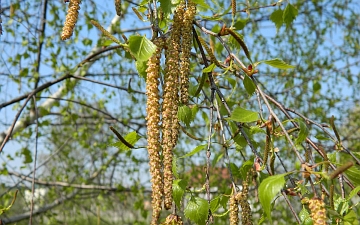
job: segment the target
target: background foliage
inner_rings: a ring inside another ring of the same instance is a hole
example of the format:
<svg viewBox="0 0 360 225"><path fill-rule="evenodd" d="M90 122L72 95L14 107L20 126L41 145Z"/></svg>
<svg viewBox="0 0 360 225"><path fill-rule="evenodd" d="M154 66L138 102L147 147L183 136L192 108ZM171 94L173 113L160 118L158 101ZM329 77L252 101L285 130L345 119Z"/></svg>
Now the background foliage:
<svg viewBox="0 0 360 225"><path fill-rule="evenodd" d="M146 148L145 105L145 73L140 63L135 63L134 56L138 59L149 57L141 50L135 50L131 47L152 38L151 25L153 21L148 16L152 1L122 1L122 16L116 17L113 1L83 1L79 17L72 39L61 41L60 36L67 8L64 1L37 0L33 1L3 1L0 8L2 23L0 74L0 143L4 144L11 125L16 122L11 138L2 150L0 206L1 219L7 223L27 224L30 217L31 204L26 193L33 188L46 191L35 199L33 204L34 224L148 224L151 213L150 198L151 189ZM198 7L195 30L208 44L219 61L224 62L228 56L225 45L246 65L277 58L296 68L290 69L277 69L285 66L276 61L267 61L258 65L259 72L251 77L219 68L208 69L215 78L215 83L205 77L202 92L195 96L204 70L198 46L192 49L190 94L191 98L189 107L180 107L179 117L183 128L174 154L176 159L174 190L174 199L185 224L205 224L209 208L214 214L214 224L226 224L229 220L227 211L232 182L241 188L247 172L253 165L255 157L244 137L236 134L236 122L245 123L245 132L262 159L266 143L266 129L256 125L260 113L267 121L270 112L260 95L254 92L257 86L267 95L274 112L284 124L301 155L310 154L310 165L330 160L334 166L339 167L351 160L355 164L339 179L325 179L335 168L325 172L326 164L313 168L324 177L320 180L311 174L314 184L296 183L302 197L320 197L334 184L334 202L325 201L329 223L341 218L344 224L355 224L359 219L358 195L352 189L360 186L358 161L359 157L358 130L360 25L359 20L360 4L356 1L315 0L281 1L237 1L237 13L233 19L229 1L196 0ZM294 188L292 181L304 180L303 167L278 124L274 123L272 146L278 149L274 175L267 179L267 170L259 171L256 184L251 182L249 189L254 224L275 222L279 224L295 224L297 220L289 208L290 204L303 224L310 224L309 209L301 204L299 196L288 196L289 204L279 190ZM164 33L171 32L172 11L179 1L158 1L157 8L163 17L158 24ZM223 44L211 32L219 33L225 23L229 28L232 23L248 48L252 63L246 56L246 52L230 35L222 36ZM90 21L97 21L124 44L123 34L128 38L132 55L107 38ZM205 181L206 152L211 126L210 190L203 188ZM115 127L135 148L131 149L121 144L110 130L110 126ZM217 96L212 105L209 99L213 83L224 96L223 100ZM211 108L217 109L222 119L217 121L217 112L211 117ZM19 191L14 205L7 209L14 197L15 190ZM225 99L232 112L230 117L223 103ZM292 116L290 120L281 110L281 106ZM327 158L321 157L316 150L327 153ZM291 177L285 176L287 171L293 171ZM207 192L212 192L209 205ZM170 213L163 211L162 220ZM295 127L294 122L300 126L291 132ZM36 168L35 180L32 171Z"/></svg>

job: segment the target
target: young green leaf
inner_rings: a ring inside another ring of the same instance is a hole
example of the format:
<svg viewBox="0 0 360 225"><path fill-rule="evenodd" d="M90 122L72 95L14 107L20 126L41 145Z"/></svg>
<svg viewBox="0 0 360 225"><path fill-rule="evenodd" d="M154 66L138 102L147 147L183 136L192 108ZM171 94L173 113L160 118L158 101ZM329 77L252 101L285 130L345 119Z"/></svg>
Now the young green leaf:
<svg viewBox="0 0 360 225"><path fill-rule="evenodd" d="M146 71L147 67L147 61L136 61L136 68L138 72L138 73L140 76L141 77L145 79L146 79L147 73Z"/></svg>
<svg viewBox="0 0 360 225"><path fill-rule="evenodd" d="M127 144L128 143L132 145L134 145L141 137L134 131L129 133L123 138L126 140ZM119 141L117 142L116 142L109 145L125 151L130 150L130 148L123 143L124 142Z"/></svg>
<svg viewBox="0 0 360 225"><path fill-rule="evenodd" d="M173 197L176 205L180 208L181 205L180 204L182 198L185 192L187 184L186 181L185 181L181 179L178 179L173 181Z"/></svg>
<svg viewBox="0 0 360 225"><path fill-rule="evenodd" d="M351 200L350 199L356 195L357 195L357 194L360 190L360 186L358 186L352 190L349 194L347 198L347 201Z"/></svg>
<svg viewBox="0 0 360 225"><path fill-rule="evenodd" d="M189 126L192 120L192 112L189 106L183 105L179 107L178 113L178 117L180 121L184 123L187 127Z"/></svg>
<svg viewBox="0 0 360 225"><path fill-rule="evenodd" d="M256 88L255 84L254 83L250 78L249 76L245 75L245 77L243 81L243 84L248 94L251 95L255 92Z"/></svg>
<svg viewBox="0 0 360 225"><path fill-rule="evenodd" d="M199 152L207 146L205 143L204 145L200 145L196 147L190 152L178 158L184 158L189 157Z"/></svg>
<svg viewBox="0 0 360 225"><path fill-rule="evenodd" d="M159 0L160 4L160 6L163 12L164 12L164 16L166 17L171 14L173 9L175 6L175 4L173 4L173 1L165 0Z"/></svg>
<svg viewBox="0 0 360 225"><path fill-rule="evenodd" d="M208 4L203 0L193 0L193 2L202 7L206 9L211 9L210 5Z"/></svg>
<svg viewBox="0 0 360 225"><path fill-rule="evenodd" d="M289 174L280 174L278 175L270 176L262 181L259 187L259 199L262 206L266 215L271 222L271 203L275 197L283 187L285 183L284 177Z"/></svg>
<svg viewBox="0 0 360 225"><path fill-rule="evenodd" d="M241 177L244 180L246 180L247 175L251 168L253 168L254 160L249 160L244 163L242 165L239 170Z"/></svg>
<svg viewBox="0 0 360 225"><path fill-rule="evenodd" d="M313 222L308 211L304 208L306 207L303 207L299 214L299 217L303 225L312 225L313 223Z"/></svg>
<svg viewBox="0 0 360 225"><path fill-rule="evenodd" d="M275 25L277 29L277 31L279 30L283 23L283 10L281 9L277 9L279 10L275 10L270 16L270 19Z"/></svg>
<svg viewBox="0 0 360 225"><path fill-rule="evenodd" d="M360 223L359 224L360 219L358 215L356 214L354 210L350 210L349 213L344 216L344 221L343 219L344 225L359 225Z"/></svg>
<svg viewBox="0 0 360 225"><path fill-rule="evenodd" d="M298 11L292 4L288 3L284 11L283 16L283 20L286 25L286 27L289 27L291 23L295 20L297 15L298 15Z"/></svg>
<svg viewBox="0 0 360 225"><path fill-rule="evenodd" d="M296 140L296 144L301 144L307 137L309 133L309 131L305 123L303 122L299 119L298 119L295 121L299 124L300 130L298 136Z"/></svg>
<svg viewBox="0 0 360 225"><path fill-rule="evenodd" d="M191 197L184 211L184 213L185 217L189 219L199 225L205 225L208 218L209 209L209 205L207 201L204 199L197 197Z"/></svg>
<svg viewBox="0 0 360 225"><path fill-rule="evenodd" d="M291 69L296 67L294 66L290 65L286 63L282 60L277 58L274 58L276 59L262 61L260 62L264 62L264 63L276 68L283 69Z"/></svg>
<svg viewBox="0 0 360 225"><path fill-rule="evenodd" d="M228 119L228 120L232 120L238 122L253 122L258 120L258 113L253 111L247 110L243 108L239 107L238 107L234 109L231 115Z"/></svg>
<svg viewBox="0 0 360 225"><path fill-rule="evenodd" d="M221 196L218 196L212 199L210 203L210 208L211 212L216 212L221 205L220 206L221 197L223 196L219 195Z"/></svg>
<svg viewBox="0 0 360 225"><path fill-rule="evenodd" d="M245 18L247 19L240 19L235 22L234 26L236 30L242 30L246 25L249 19L250 18Z"/></svg>
<svg viewBox="0 0 360 225"><path fill-rule="evenodd" d="M207 67L206 66L203 70L204 73L212 72L216 67L217 66L213 63Z"/></svg>
<svg viewBox="0 0 360 225"><path fill-rule="evenodd" d="M130 51L134 56L137 60L141 61L145 61L149 59L155 51L156 49L156 45L155 45L148 39L144 36L133 35L129 37L128 41L129 43L128 44Z"/></svg>

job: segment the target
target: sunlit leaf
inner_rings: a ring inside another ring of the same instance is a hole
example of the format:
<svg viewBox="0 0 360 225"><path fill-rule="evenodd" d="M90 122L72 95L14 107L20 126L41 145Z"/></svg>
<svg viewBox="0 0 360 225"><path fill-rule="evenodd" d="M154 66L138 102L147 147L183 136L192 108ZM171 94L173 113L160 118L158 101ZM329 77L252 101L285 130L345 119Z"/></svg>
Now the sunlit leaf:
<svg viewBox="0 0 360 225"><path fill-rule="evenodd" d="M245 19L240 19L235 22L234 26L236 30L242 30L246 25L249 19L247 18Z"/></svg>
<svg viewBox="0 0 360 225"><path fill-rule="evenodd" d="M156 45L155 45L148 39L144 36L133 35L129 37L128 43L130 51L135 57L137 60L141 61L145 61L149 59L155 51L156 49Z"/></svg>
<svg viewBox="0 0 360 225"><path fill-rule="evenodd" d="M359 215L356 214L354 210L350 210L349 213L344 216L344 221L343 219L344 225L358 225L360 224L359 222L360 220Z"/></svg>
<svg viewBox="0 0 360 225"><path fill-rule="evenodd" d="M228 119L231 120L238 122L253 122L258 120L258 112L251 111L240 107L238 107L234 109L231 115Z"/></svg>
<svg viewBox="0 0 360 225"><path fill-rule="evenodd" d="M298 11L292 4L288 3L284 11L283 16L283 20L286 25L286 27L289 27L291 23L295 20L297 15L298 15Z"/></svg>
<svg viewBox="0 0 360 225"><path fill-rule="evenodd" d="M187 183L183 180L181 179L177 179L173 181L173 196L175 204L180 208L180 203L182 199L185 192Z"/></svg>
<svg viewBox="0 0 360 225"><path fill-rule="evenodd" d="M254 83L250 78L249 76L245 75L244 78L243 83L246 90L249 95L251 95L255 92L256 88L255 84Z"/></svg>
<svg viewBox="0 0 360 225"><path fill-rule="evenodd" d="M189 126L192 120L192 112L189 106L185 105L183 105L179 107L178 112L178 116L179 120L185 124L187 126Z"/></svg>
<svg viewBox="0 0 360 225"><path fill-rule="evenodd" d="M212 64L205 68L203 70L204 73L212 72L216 67L216 66L213 62Z"/></svg>
<svg viewBox="0 0 360 225"><path fill-rule="evenodd" d="M142 78L146 79L147 73L146 71L147 67L147 61L136 61L136 68L138 72L138 73Z"/></svg>
<svg viewBox="0 0 360 225"><path fill-rule="evenodd" d="M357 195L357 194L360 190L360 186L358 186L352 190L349 194L347 198L348 201L353 197L356 195Z"/></svg>
<svg viewBox="0 0 360 225"><path fill-rule="evenodd" d="M199 152L204 149L207 145L205 143L204 145L200 145L196 147L190 152L178 158L184 158L189 157Z"/></svg>
<svg viewBox="0 0 360 225"><path fill-rule="evenodd" d="M311 225L313 224L313 220L311 218L309 212L304 208L306 207L303 207L299 214L299 217L303 225Z"/></svg>
<svg viewBox="0 0 360 225"><path fill-rule="evenodd" d="M134 145L141 137L134 131L129 133L123 138L129 143L129 144ZM125 151L130 150L130 148L126 146L123 142L120 141L116 142L109 145Z"/></svg>
<svg viewBox="0 0 360 225"><path fill-rule="evenodd" d="M191 197L189 200L188 204L187 204L185 209L184 212L185 217L189 219L199 225L205 225L208 217L209 209L209 204L207 201L207 200L197 197Z"/></svg>
<svg viewBox="0 0 360 225"><path fill-rule="evenodd" d="M274 23L277 29L277 31L279 30L283 23L283 10L281 9L280 9L273 11L273 12L270 16L270 20Z"/></svg>
<svg viewBox="0 0 360 225"><path fill-rule="evenodd" d="M309 131L305 123L299 119L295 121L299 124L300 130L298 134L298 136L296 140L297 145L298 144L301 144L307 137L309 135Z"/></svg>
<svg viewBox="0 0 360 225"><path fill-rule="evenodd" d="M282 60L277 58L274 58L276 59L262 61L260 62L264 62L264 63L276 68L283 69L291 69L296 67L294 66L290 65L286 63Z"/></svg>
<svg viewBox="0 0 360 225"><path fill-rule="evenodd" d="M263 209L266 214L267 218L271 220L271 203L277 194L278 194L285 184L285 180L284 177L288 174L281 174L277 175L271 176L262 181L259 187L259 199Z"/></svg>

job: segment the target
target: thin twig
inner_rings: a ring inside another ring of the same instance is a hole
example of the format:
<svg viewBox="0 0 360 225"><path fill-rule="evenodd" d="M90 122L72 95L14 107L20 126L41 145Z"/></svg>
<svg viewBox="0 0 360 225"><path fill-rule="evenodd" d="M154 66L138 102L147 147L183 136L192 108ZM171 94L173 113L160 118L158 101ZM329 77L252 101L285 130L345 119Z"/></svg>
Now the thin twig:
<svg viewBox="0 0 360 225"><path fill-rule="evenodd" d="M35 124L36 122L35 131L35 140L34 159L34 166L32 184L32 193L30 211L30 215L29 224L32 225L33 212L34 208L34 204L35 186L36 169L38 146L38 111L36 102L36 98L37 97L33 96L33 103L35 112L35 119L36 117Z"/></svg>

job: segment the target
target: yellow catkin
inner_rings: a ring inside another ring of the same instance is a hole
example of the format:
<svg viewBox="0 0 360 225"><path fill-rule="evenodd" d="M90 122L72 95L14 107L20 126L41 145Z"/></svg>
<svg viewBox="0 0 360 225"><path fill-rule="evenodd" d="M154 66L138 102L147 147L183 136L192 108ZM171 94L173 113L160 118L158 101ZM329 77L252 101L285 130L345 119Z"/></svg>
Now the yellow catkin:
<svg viewBox="0 0 360 225"><path fill-rule="evenodd" d="M179 84L179 76L180 72L179 67L180 53L181 25L185 7L184 2L181 2L175 10L173 27L167 45L168 47L165 54L165 71L163 93L162 120L162 136L163 158L163 162L164 166L163 170L164 176L164 205L166 209L170 209L172 206L172 184L173 180L172 165L173 155L172 151L177 142L179 129L178 119L177 115L179 98L178 94Z"/></svg>
<svg viewBox="0 0 360 225"><path fill-rule="evenodd" d="M121 0L115 0L115 7L117 15L120 16L122 15L121 8L122 3Z"/></svg>
<svg viewBox="0 0 360 225"><path fill-rule="evenodd" d="M232 17L234 18L236 14L236 0L232 0L231 2L232 10Z"/></svg>
<svg viewBox="0 0 360 225"><path fill-rule="evenodd" d="M81 0L70 0L68 12L67 13L65 22L61 36L61 39L64 40L69 39L72 35L74 28L78 18L78 11L80 10L80 6Z"/></svg>
<svg viewBox="0 0 360 225"><path fill-rule="evenodd" d="M311 217L313 221L313 225L326 225L326 213L325 206L324 202L320 199L316 198L312 199L311 198L308 202L309 204L309 208L311 212Z"/></svg>
<svg viewBox="0 0 360 225"><path fill-rule="evenodd" d="M251 225L253 224L252 219L252 215L250 205L248 201L247 202L248 195L249 185L248 185L252 176L253 172L254 171L250 170L249 171L247 174L246 180L243 181L243 188L242 192L240 192L235 196L236 200L240 206L242 210L241 211L241 221L243 225Z"/></svg>
<svg viewBox="0 0 360 225"><path fill-rule="evenodd" d="M171 214L169 215L168 215L164 223L161 224L163 225L183 225L183 223L181 217L175 214Z"/></svg>
<svg viewBox="0 0 360 225"><path fill-rule="evenodd" d="M181 60L180 69L180 90L181 102L186 105L188 104L189 98L188 90L189 86L190 61L190 53L192 44L193 36L192 22L196 13L196 4L189 0L187 6L186 10L183 17L181 33L182 37L181 53L180 62Z"/></svg>
<svg viewBox="0 0 360 225"><path fill-rule="evenodd" d="M151 177L152 189L152 206L153 210L152 215L152 220L151 224L154 225L158 224L158 220L161 212L162 206L163 185L162 181L160 151L161 153L160 136L160 102L159 88L160 66L160 62L161 54L163 43L162 39L155 39L154 44L158 46L155 53L148 61L146 86L147 103L147 114L146 118L147 122L147 138L148 144L149 164Z"/></svg>
<svg viewBox="0 0 360 225"><path fill-rule="evenodd" d="M236 198L236 197L239 193L236 195L232 194L230 197L229 202L229 209L230 225L238 225L239 223L239 217L238 215L239 211L238 202Z"/></svg>

